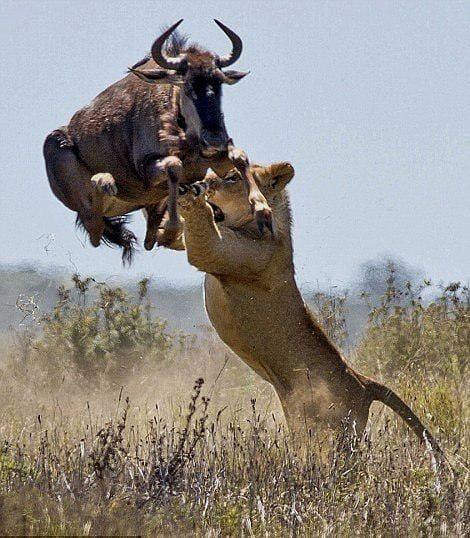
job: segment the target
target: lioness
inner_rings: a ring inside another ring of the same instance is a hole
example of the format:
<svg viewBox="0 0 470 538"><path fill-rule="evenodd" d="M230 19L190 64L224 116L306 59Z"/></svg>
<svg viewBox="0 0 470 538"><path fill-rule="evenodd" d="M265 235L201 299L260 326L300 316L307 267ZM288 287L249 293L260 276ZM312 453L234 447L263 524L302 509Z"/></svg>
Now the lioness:
<svg viewBox="0 0 470 538"><path fill-rule="evenodd" d="M296 432L308 430L343 430L345 424L360 437L366 425L371 403L377 399L395 411L422 440L426 438L435 451L440 452L437 442L409 407L389 388L354 371L347 363L306 306L295 282L289 201L285 188L294 175L293 166L283 161L266 167L253 166L252 171L272 209L276 235L265 232L260 235L245 193L245 185L236 171L222 180L212 174L180 198L179 204L184 221L184 236L189 263L205 273L205 302L208 316L222 340L251 367L274 387L280 399L290 430Z"/></svg>

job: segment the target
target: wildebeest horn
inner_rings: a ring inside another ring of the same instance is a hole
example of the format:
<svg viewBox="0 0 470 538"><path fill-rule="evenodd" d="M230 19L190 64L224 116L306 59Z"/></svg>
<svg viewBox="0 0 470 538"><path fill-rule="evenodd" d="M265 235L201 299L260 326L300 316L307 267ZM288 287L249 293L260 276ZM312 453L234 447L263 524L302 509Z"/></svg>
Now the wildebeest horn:
<svg viewBox="0 0 470 538"><path fill-rule="evenodd" d="M214 18L214 21L230 39L232 43L232 52L228 55L219 58L218 65L221 68L227 67L234 63L238 60L241 55L243 46L241 38L234 32L229 28L219 21Z"/></svg>
<svg viewBox="0 0 470 538"><path fill-rule="evenodd" d="M178 70L182 63L182 58L170 58L165 56L162 49L165 42L178 26L182 23L183 19L181 19L171 26L158 37L153 44L151 50L151 54L155 62L161 67L166 68L164 69Z"/></svg>

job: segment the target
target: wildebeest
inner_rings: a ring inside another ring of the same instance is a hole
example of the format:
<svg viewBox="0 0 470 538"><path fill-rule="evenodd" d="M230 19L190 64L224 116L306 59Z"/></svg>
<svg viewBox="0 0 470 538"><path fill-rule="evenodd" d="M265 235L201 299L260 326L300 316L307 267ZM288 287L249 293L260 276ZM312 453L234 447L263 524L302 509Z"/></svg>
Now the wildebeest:
<svg viewBox="0 0 470 538"><path fill-rule="evenodd" d="M195 44L188 45L187 40L175 32L182 19L160 35L153 44L150 55L129 69L129 74L103 91L87 106L75 113L68 125L52 132L45 138L44 153L48 177L53 193L70 209L77 212L77 222L87 230L93 247L103 242L122 246L124 260L130 260L135 237L125 226L123 215L140 208L147 208L147 222L146 249L152 249L157 239L157 230L167 209L168 215L159 244L171 245L180 230L176 201L178 184L201 179L210 168L223 177L234 165L241 173L249 188L249 200L261 230L265 226L272 231L270 208L252 176L245 152L235 147L226 130L221 104L222 84L235 84L248 73L222 70L237 61L242 51L242 41L234 32L220 22L215 21L232 42L232 52L226 56L219 56Z"/></svg>

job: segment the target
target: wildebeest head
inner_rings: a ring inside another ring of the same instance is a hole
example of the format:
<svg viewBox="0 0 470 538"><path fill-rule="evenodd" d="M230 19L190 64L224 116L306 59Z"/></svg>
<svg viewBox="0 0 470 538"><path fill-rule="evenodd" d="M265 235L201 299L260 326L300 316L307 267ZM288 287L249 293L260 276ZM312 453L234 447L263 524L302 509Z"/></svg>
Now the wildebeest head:
<svg viewBox="0 0 470 538"><path fill-rule="evenodd" d="M227 70L222 70L238 60L242 51L242 42L239 36L219 21L215 20L216 23L232 41L232 52L225 56L219 56L196 45L191 45L185 48L175 57L167 56L164 50L164 45L166 41L181 23L182 19L170 27L157 38L152 46L151 54L159 68L151 70L139 70L135 68L130 68L131 72L148 83L171 83L181 86L180 99L181 112L186 122L187 130L196 135L202 143L204 152L208 154L212 152L225 149L229 140L225 125L221 104L222 90L222 84L234 84L249 73Z"/></svg>

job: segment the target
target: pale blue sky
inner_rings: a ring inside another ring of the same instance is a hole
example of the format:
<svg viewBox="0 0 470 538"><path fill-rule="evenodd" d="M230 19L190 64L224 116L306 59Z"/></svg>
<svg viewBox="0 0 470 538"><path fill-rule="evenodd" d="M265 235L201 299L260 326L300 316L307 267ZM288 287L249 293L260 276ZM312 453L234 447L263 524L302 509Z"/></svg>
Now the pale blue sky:
<svg viewBox="0 0 470 538"><path fill-rule="evenodd" d="M189 267L183 254L160 250L139 253L132 269L121 269L119 251L85 245L83 236L73 228L74 215L57 201L49 190L42 157L42 143L48 131L67 123L72 114L115 80L147 51L162 25L185 17L182 28L196 40L222 54L230 45L211 19L218 18L241 34L246 48L236 68L252 71L244 81L225 90L224 107L228 127L237 144L246 149L253 161L291 160L298 173L291 187L297 270L300 282L345 285L361 262L384 252L399 256L437 280L470 278L470 241L469 48L470 2L301 1L289 2L219 1L42 1L0 0L1 110L0 172L3 185L0 216L1 249L0 262L14 263L28 261L44 265L60 265L83 272L130 277L144 273L175 282L198 282L202 277ZM142 238L141 215L134 219L133 227Z"/></svg>

